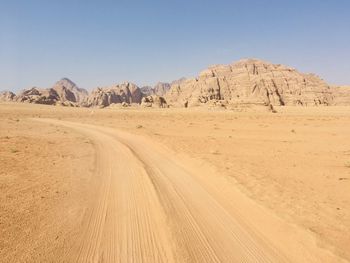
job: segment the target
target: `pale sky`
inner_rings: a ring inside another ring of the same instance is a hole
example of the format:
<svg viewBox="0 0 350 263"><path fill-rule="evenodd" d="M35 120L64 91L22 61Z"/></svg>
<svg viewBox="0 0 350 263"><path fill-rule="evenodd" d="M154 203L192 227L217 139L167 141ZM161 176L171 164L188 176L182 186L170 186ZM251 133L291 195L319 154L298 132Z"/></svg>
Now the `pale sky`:
<svg viewBox="0 0 350 263"><path fill-rule="evenodd" d="M80 87L91 89L96 87L127 81L133 82L140 86L154 84L159 81L170 81L183 77L197 76L198 72L213 64L227 64L242 58L257 58L294 67L303 72L311 72L316 73L331 84L350 84L350 1L336 0L325 0L321 1L305 0L286 1L282 0L218 1L197 0L191 1L180 0L118 1L76 1L72 0L48 1L0 1L0 90L11 90L16 91L33 86L47 88L63 77L68 77Z"/></svg>

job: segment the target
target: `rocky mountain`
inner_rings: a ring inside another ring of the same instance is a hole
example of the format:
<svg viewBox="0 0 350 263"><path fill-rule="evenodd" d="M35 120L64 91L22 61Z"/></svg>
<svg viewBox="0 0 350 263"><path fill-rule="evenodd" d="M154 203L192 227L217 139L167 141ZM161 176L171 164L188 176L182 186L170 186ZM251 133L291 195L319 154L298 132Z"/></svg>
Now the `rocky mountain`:
<svg viewBox="0 0 350 263"><path fill-rule="evenodd" d="M55 85L51 88L46 89L42 89L35 87L29 89L25 89L16 96L16 101L21 102L25 102L39 104L57 105L70 106L76 106L89 94L86 90L78 88L76 84L67 78L64 78L59 81L55 83Z"/></svg>
<svg viewBox="0 0 350 263"><path fill-rule="evenodd" d="M131 83L128 82L108 87L98 88L92 91L90 95L84 99L81 105L85 107L106 107L114 103L126 103L130 104L132 103L136 103L140 104L142 99L143 95L139 87Z"/></svg>
<svg viewBox="0 0 350 263"><path fill-rule="evenodd" d="M197 78L189 79L183 78L170 83L159 82L153 87L147 86L140 88L133 84L128 82L112 86L95 88L90 94L84 89L79 88L75 83L66 78L61 79L50 89L41 89L34 87L23 91L16 96L13 92L0 92L0 101L13 101L55 105L94 107L106 107L112 104L121 104L127 106L133 103L140 104L145 107L166 107L171 106L189 107L205 105L205 106L226 108L231 106L256 104L267 105L273 110L273 106L288 105L314 106L321 105L350 105L350 87L331 87L319 77L313 74L304 74L292 68L255 59L245 59L229 65L215 65L201 72Z"/></svg>
<svg viewBox="0 0 350 263"><path fill-rule="evenodd" d="M272 105L302 105L306 106L317 105L329 105L333 103L333 98L330 87L325 82L315 75L311 74L303 74L292 68L278 64L274 64L254 59L246 59L230 65L219 65L213 66L201 72L196 79L189 79L173 85L166 95L167 102L171 105L178 106L196 106L205 104L214 101L220 101L224 104L229 104L248 103Z"/></svg>
<svg viewBox="0 0 350 263"><path fill-rule="evenodd" d="M171 85L168 83L159 82L153 87L154 95L160 96L164 96L170 89Z"/></svg>
<svg viewBox="0 0 350 263"><path fill-rule="evenodd" d="M158 82L154 87L146 86L145 86L141 88L141 92L147 96L151 95L164 96L169 90L171 86L171 84L170 83Z"/></svg>
<svg viewBox="0 0 350 263"><path fill-rule="evenodd" d="M175 85L179 85L186 81L187 79L183 77L182 78L175 80L170 83L170 86Z"/></svg>
<svg viewBox="0 0 350 263"><path fill-rule="evenodd" d="M165 96L165 95L170 89L172 85L175 85L183 83L186 79L187 78L180 78L180 79L170 82L172 83L163 82L159 82L153 87L149 86L145 86L140 88L142 93L146 96L154 95L159 96Z"/></svg>
<svg viewBox="0 0 350 263"><path fill-rule="evenodd" d="M13 92L9 91L4 91L0 92L0 101L5 102L9 102L14 101L16 100L16 96Z"/></svg>
<svg viewBox="0 0 350 263"><path fill-rule="evenodd" d="M140 88L141 92L145 95L143 96L148 96L154 94L153 87L149 86L144 86Z"/></svg>
<svg viewBox="0 0 350 263"><path fill-rule="evenodd" d="M51 88L46 89L42 89L35 87L29 89L25 89L16 96L11 92L5 92L0 94L0 100L4 100L8 101L10 100L20 102L25 102L39 104L55 105L72 106L77 106L88 96L88 92L84 89L78 88L77 85L67 78L64 78L59 81Z"/></svg>
<svg viewBox="0 0 350 263"><path fill-rule="evenodd" d="M73 82L67 78L64 78L59 81L55 83L55 85L51 88L56 91L60 98L59 100L62 102L70 102L79 104L80 103L88 96L88 94L87 90L80 88Z"/></svg>
<svg viewBox="0 0 350 263"><path fill-rule="evenodd" d="M41 89L34 87L32 87L32 88L24 90L17 95L16 101L21 102L40 104L55 105L60 99L60 98L57 92L53 89L52 88L48 89Z"/></svg>

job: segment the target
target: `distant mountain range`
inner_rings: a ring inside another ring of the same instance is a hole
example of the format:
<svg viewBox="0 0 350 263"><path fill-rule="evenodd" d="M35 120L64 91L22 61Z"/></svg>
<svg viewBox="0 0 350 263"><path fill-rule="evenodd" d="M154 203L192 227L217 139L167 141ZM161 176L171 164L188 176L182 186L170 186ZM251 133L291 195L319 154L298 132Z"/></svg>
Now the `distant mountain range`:
<svg viewBox="0 0 350 263"><path fill-rule="evenodd" d="M106 107L112 104L121 104L125 105L140 104L147 101L147 105L152 106L152 101L162 101L162 105L166 102L168 106L179 107L212 106L227 107L231 105L248 104L256 104L278 106L286 105L291 106L344 105L350 105L350 87L337 87L329 85L319 77L313 74L304 74L292 68L278 64L274 64L255 59L244 59L230 65L215 65L201 72L197 78L189 79L180 79L171 83L158 83L153 87L146 86L140 88L134 84L128 82L112 86L95 88L89 95L87 90L80 88L71 80L64 78L57 82L52 88L42 89L34 87L24 90L17 95L9 91L0 92L0 101L11 101L53 105L94 107Z"/></svg>

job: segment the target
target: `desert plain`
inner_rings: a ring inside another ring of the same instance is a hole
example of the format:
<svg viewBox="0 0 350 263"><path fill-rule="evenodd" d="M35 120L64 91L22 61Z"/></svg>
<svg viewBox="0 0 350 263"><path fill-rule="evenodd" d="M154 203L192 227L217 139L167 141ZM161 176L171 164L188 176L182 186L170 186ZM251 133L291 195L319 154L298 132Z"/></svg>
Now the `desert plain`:
<svg viewBox="0 0 350 263"><path fill-rule="evenodd" d="M0 262L349 262L350 255L350 108L338 106L328 107L276 107L276 114L265 109L245 108L233 110L222 110L175 108L158 109L135 107L98 109L10 103L0 103Z"/></svg>

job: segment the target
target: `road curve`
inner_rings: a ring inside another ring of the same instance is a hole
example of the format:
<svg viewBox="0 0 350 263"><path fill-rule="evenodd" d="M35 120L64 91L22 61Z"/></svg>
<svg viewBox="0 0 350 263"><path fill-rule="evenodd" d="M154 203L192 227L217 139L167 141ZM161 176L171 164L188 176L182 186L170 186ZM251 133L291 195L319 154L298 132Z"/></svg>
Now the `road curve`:
<svg viewBox="0 0 350 263"><path fill-rule="evenodd" d="M72 249L70 262L233 262L289 262L290 258L274 246L254 229L250 229L239 211L235 212L227 208L231 200L226 200L227 205L211 189L189 170L157 147L153 147L152 143L143 138L123 132L96 126L71 122L45 119L41 121L72 128L88 137L93 141L96 151L96 168L94 177L92 182L95 188L90 206L86 211L82 224L82 234L76 243L76 248Z"/></svg>

